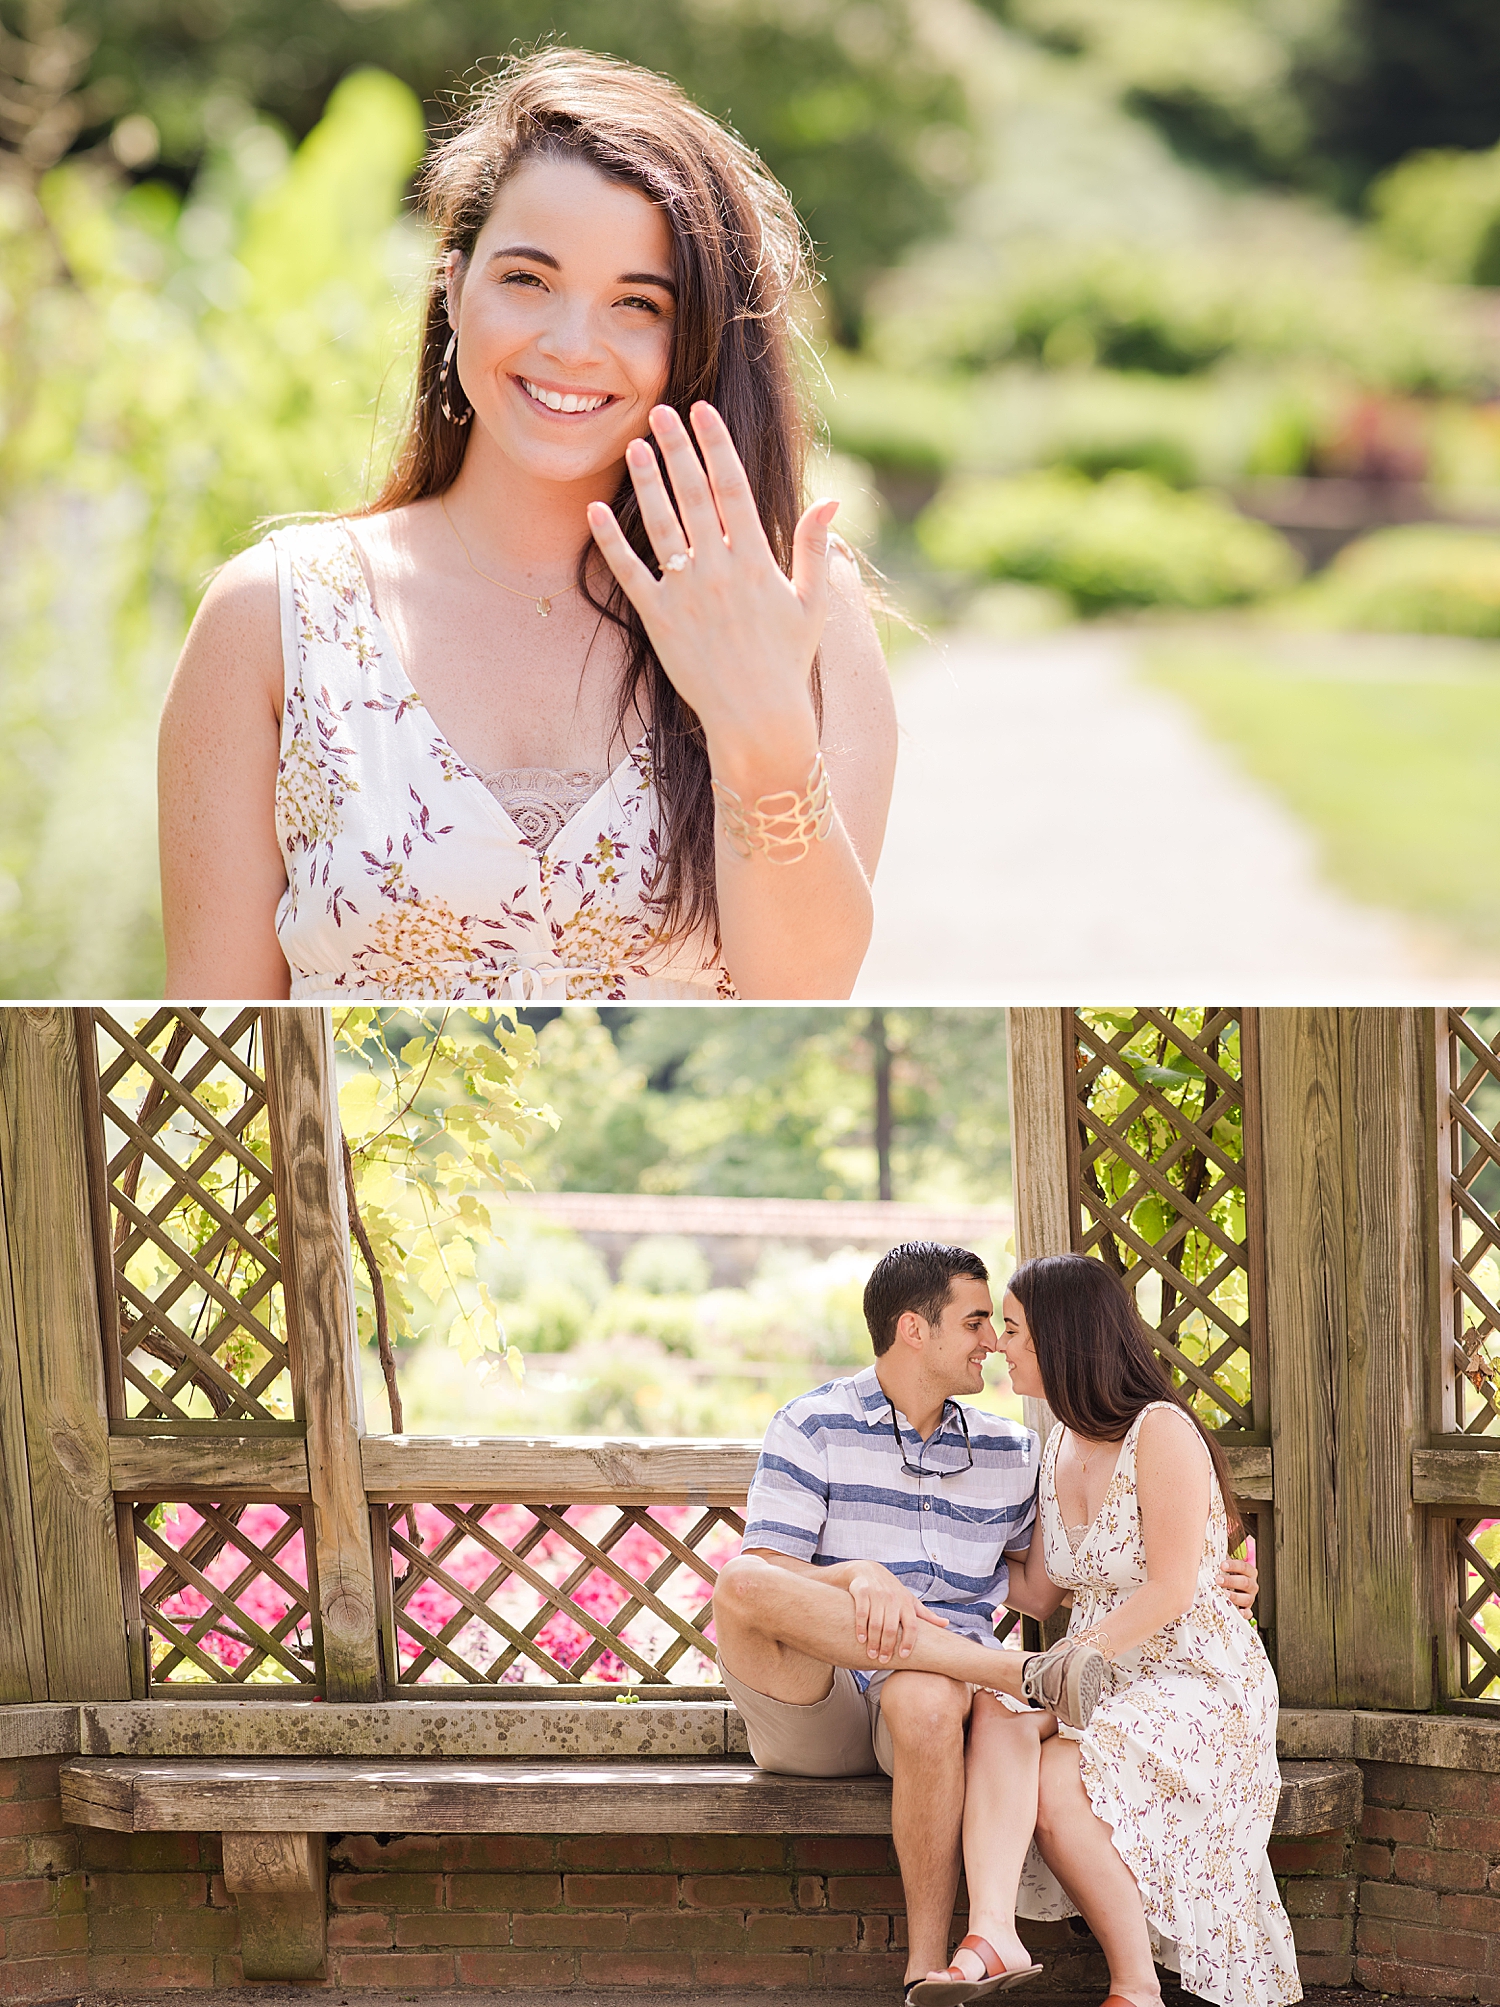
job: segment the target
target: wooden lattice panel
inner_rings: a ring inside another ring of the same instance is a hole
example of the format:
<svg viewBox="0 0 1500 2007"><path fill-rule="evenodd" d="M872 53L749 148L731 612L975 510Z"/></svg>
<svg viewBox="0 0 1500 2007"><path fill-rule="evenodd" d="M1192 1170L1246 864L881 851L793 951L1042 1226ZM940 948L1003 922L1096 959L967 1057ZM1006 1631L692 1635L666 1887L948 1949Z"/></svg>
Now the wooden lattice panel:
<svg viewBox="0 0 1500 2007"><path fill-rule="evenodd" d="M1500 1695L1500 1521L1461 1521L1457 1527L1459 1668L1461 1697L1471 1699Z"/></svg>
<svg viewBox="0 0 1500 2007"><path fill-rule="evenodd" d="M266 1688L312 1694L319 1691L316 1626L308 1582L307 1555L310 1545L302 1507L273 1504L134 1506L142 1617L149 1639L149 1689L154 1694L207 1685Z"/></svg>
<svg viewBox="0 0 1500 2007"><path fill-rule="evenodd" d="M1253 1168L1247 1166L1246 1086L1242 1074L1242 1022L1230 1009L1129 1009L1067 1012L1075 1098L1072 1173L1079 1250L1102 1258L1125 1279L1156 1336L1157 1350L1208 1426L1249 1431L1256 1427L1252 1389L1252 1256L1247 1214Z"/></svg>
<svg viewBox="0 0 1500 2007"><path fill-rule="evenodd" d="M124 1418L262 1423L290 1418L292 1402L278 1263L264 1081L257 1067L260 1011L199 1013L180 1006L162 1010L131 1028L101 1009L94 1012L105 1161L102 1179L117 1322L106 1334L115 1404Z"/></svg>
<svg viewBox="0 0 1500 2007"><path fill-rule="evenodd" d="M1500 1009L1449 1009L1446 1014L1448 1119L1447 1124L1446 1202L1449 1208L1447 1338L1452 1345L1456 1425L1467 1434L1488 1434L1500 1429L1500 1209Z"/></svg>
<svg viewBox="0 0 1500 2007"><path fill-rule="evenodd" d="M398 1667L400 1692L453 1684L482 1688L593 1683L693 1687L718 1680L712 1655L711 1598L719 1565L737 1550L745 1527L740 1513L723 1506L476 1504L397 1505L376 1512L377 1530L386 1550L391 1596L385 1622L387 1663Z"/></svg>

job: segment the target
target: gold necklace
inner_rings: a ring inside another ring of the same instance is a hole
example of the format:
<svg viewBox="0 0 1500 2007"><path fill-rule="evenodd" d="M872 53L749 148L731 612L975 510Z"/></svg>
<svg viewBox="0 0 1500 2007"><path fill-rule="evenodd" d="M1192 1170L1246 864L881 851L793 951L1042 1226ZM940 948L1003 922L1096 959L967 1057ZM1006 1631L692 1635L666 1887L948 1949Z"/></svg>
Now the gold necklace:
<svg viewBox="0 0 1500 2007"><path fill-rule="evenodd" d="M577 587L575 582L548 595L534 595L521 589L515 588L483 571L475 564L466 544L448 512L444 496L439 495L440 507L472 571L485 580L516 596L533 600L538 616L544 618L549 616L552 609L552 600Z"/></svg>
<svg viewBox="0 0 1500 2007"><path fill-rule="evenodd" d="M1073 1440L1075 1457L1079 1462L1086 1478L1092 1456L1096 1455L1101 1445L1097 1442L1093 1445L1088 1457L1084 1456L1080 1445L1082 1441L1075 1432L1070 1431Z"/></svg>

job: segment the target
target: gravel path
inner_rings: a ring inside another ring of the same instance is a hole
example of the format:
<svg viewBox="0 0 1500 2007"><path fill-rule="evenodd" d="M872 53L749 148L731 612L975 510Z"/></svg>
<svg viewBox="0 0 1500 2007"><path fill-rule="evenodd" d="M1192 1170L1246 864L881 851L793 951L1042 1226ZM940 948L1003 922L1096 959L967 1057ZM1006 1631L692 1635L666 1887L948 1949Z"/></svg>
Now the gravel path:
<svg viewBox="0 0 1500 2007"><path fill-rule="evenodd" d="M961 634L902 659L894 683L903 736L886 847L877 878L875 935L854 996L869 1001L1051 1003L1090 992L1098 999L1237 996L1247 1001L1436 1001L1497 986L1496 968L1404 916L1359 905L1320 879L1312 839L1286 809L1240 773L1183 708L1130 675L1128 641L1106 631L1078 630L1014 642Z"/></svg>

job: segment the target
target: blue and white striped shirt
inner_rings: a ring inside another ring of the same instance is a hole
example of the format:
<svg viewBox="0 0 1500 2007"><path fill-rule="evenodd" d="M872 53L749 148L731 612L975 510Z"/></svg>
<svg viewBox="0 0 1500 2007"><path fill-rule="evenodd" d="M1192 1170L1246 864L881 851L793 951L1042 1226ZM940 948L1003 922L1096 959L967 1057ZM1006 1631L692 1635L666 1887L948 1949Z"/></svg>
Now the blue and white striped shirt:
<svg viewBox="0 0 1500 2007"><path fill-rule="evenodd" d="M993 1622L1009 1591L1005 1553L1028 1548L1036 1515L1039 1436L1032 1430L965 1404L974 1467L968 1470L957 1401L948 1401L941 1424L925 1444L898 1409L902 1446L898 1449L890 1403L872 1365L850 1378L834 1381L786 1404L770 1422L749 1494L744 1549L770 1549L819 1566L868 1559L887 1567L924 1605L947 1616L953 1632L993 1645ZM932 1473L922 1479L902 1468L905 1460Z"/></svg>

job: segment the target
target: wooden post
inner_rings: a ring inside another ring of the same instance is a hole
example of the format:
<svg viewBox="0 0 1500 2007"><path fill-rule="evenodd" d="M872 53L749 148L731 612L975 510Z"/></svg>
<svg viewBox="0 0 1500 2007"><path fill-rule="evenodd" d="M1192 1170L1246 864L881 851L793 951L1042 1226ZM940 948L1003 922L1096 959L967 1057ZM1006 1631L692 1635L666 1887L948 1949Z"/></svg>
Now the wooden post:
<svg viewBox="0 0 1500 2007"><path fill-rule="evenodd" d="M1432 1013L1408 1009L1338 1009L1319 1007L1261 1012L1263 1158L1277 1542L1278 1672L1284 1704L1424 1710L1433 1698L1433 1541L1411 1494L1411 1453L1428 1440L1427 1399L1433 1336L1436 1148Z"/></svg>
<svg viewBox="0 0 1500 2007"><path fill-rule="evenodd" d="M46 1702L48 1694L40 1593L23 1412L20 1363L6 1219L8 1167L0 1155L0 1704Z"/></svg>
<svg viewBox="0 0 1500 2007"><path fill-rule="evenodd" d="M1071 1252L1075 1244L1075 1213L1069 1189L1069 1135L1074 1116L1066 1037L1067 1013L1059 1009L1015 1008L1007 1009L1007 1042L1016 1254L1019 1262L1044 1254ZM1056 1419L1043 1399L1024 1396L1023 1405L1027 1425L1038 1430L1044 1442Z"/></svg>
<svg viewBox="0 0 1500 2007"><path fill-rule="evenodd" d="M242 1967L245 1978L255 1980L299 1980L316 1978L322 1973L326 1958L327 1880L327 1835L320 1832L224 1832L222 1838L225 1888L235 1899L240 1921Z"/></svg>
<svg viewBox="0 0 1500 2007"><path fill-rule="evenodd" d="M131 1697L109 1466L108 1429L77 1048L69 1011L12 1009L0 1013L0 1163L3 1167L9 1275L49 1699L56 1701L114 1700Z"/></svg>
<svg viewBox="0 0 1500 2007"><path fill-rule="evenodd" d="M1455 1169L1455 1126L1453 1118L1454 1046L1448 1006L1439 1006L1432 1014L1436 1190L1435 1255L1435 1323L1429 1360L1428 1411L1433 1442L1457 1437L1460 1431L1455 1324L1460 1315L1453 1284L1457 1254L1450 1182ZM1436 1640L1435 1701L1463 1697L1462 1654L1459 1632L1460 1577L1458 1555L1458 1523L1450 1514L1426 1514L1434 1601L1431 1625Z"/></svg>
<svg viewBox="0 0 1500 2007"><path fill-rule="evenodd" d="M371 1532L360 1458L364 1422L331 1024L323 1009L273 1008L264 1012L265 1066L278 1232L296 1407L307 1428L307 1449L325 1696L330 1702L380 1699L382 1688Z"/></svg>
<svg viewBox="0 0 1500 2007"><path fill-rule="evenodd" d="M1075 1209L1070 1187L1071 1134L1075 1126L1067 1011L1056 1008L1008 1008L1007 1013L1007 1047L1016 1252L1018 1263L1040 1255L1072 1251L1075 1243ZM1031 1619L1023 1620L1023 1640L1028 1650L1052 1643L1065 1634L1068 1618L1064 1611L1038 1628ZM1056 1419L1044 1399L1023 1396L1023 1419L1045 1445Z"/></svg>

